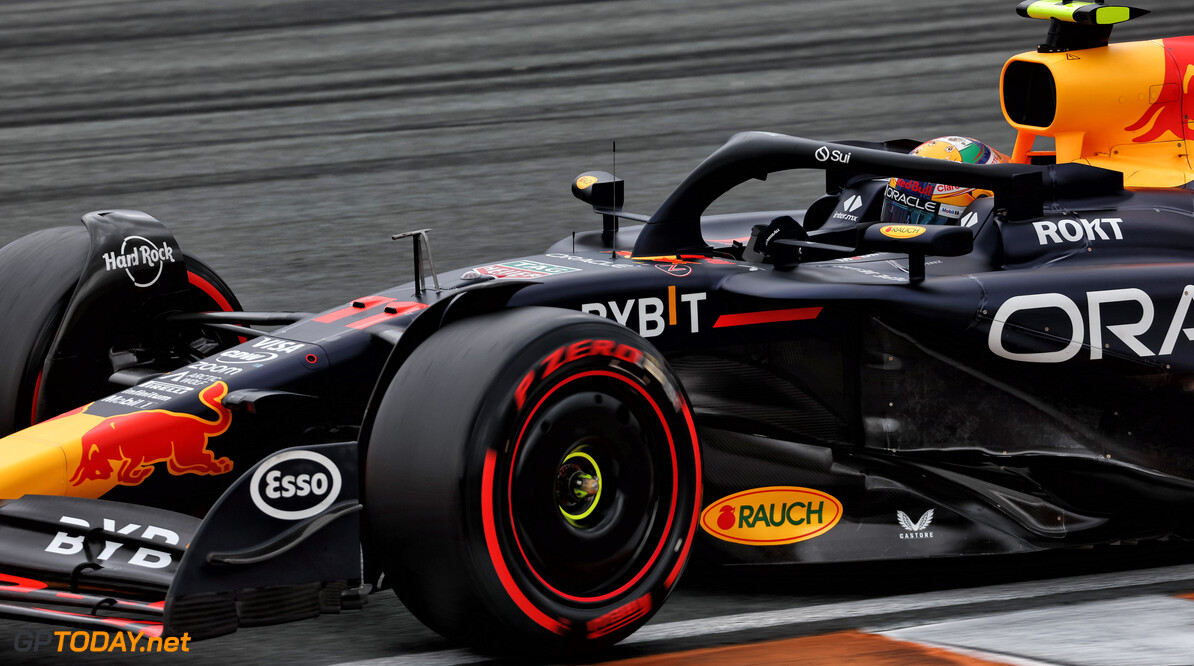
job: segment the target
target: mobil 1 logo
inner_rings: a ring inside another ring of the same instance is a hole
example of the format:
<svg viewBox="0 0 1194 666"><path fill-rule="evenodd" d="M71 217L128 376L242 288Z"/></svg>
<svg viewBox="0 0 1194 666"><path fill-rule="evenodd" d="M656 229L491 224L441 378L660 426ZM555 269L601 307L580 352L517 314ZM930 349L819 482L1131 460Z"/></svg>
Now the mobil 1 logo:
<svg viewBox="0 0 1194 666"><path fill-rule="evenodd" d="M282 520L300 520L319 514L331 506L339 496L342 485L342 477L339 468L327 457L317 452L302 450L292 450L279 453L263 461L253 473L250 484L250 492L253 503L264 514Z"/></svg>

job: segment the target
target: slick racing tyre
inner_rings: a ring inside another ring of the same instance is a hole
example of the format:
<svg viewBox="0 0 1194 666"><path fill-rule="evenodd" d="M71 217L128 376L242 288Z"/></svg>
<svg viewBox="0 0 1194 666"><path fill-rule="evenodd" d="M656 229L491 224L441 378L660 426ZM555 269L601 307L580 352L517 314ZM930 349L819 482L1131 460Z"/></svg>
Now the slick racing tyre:
<svg viewBox="0 0 1194 666"><path fill-rule="evenodd" d="M424 623L449 638L500 652L574 653L614 643L640 627L660 607L680 576L689 552L699 511L700 463L696 433L684 391L660 354L640 337L618 324L585 314L546 308L524 308L470 318L448 325L414 350L385 393L374 421L365 467L365 502L372 549L403 602Z"/></svg>
<svg viewBox="0 0 1194 666"><path fill-rule="evenodd" d="M78 405L52 405L43 411L54 413L36 413L36 406L43 366L88 257L91 242L87 229L81 226L47 229L30 234L0 248L0 437ZM240 310L239 304L226 284L206 265L191 257L185 257L190 290L177 306L183 311ZM191 327L189 331L170 330L171 346L178 347L229 344L230 340L215 340ZM108 361L95 358L96 376L76 378L93 386L91 399L96 399L116 389L107 384ZM102 338L106 333L101 330L88 333Z"/></svg>

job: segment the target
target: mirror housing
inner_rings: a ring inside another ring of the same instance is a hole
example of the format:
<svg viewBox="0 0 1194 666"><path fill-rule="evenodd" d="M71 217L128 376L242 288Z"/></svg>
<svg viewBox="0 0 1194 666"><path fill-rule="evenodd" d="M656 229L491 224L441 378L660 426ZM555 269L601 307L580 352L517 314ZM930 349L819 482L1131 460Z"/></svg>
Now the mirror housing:
<svg viewBox="0 0 1194 666"><path fill-rule="evenodd" d="M572 182L571 191L575 197L591 205L596 212L621 210L624 199L624 179L617 178L607 172L599 171L588 171L577 176Z"/></svg>
<svg viewBox="0 0 1194 666"><path fill-rule="evenodd" d="M873 224L865 230L858 251L862 253L877 252L891 252L907 254L909 258L909 281L915 283L925 280L925 256L961 256L972 252L974 237L970 228L953 226Z"/></svg>
<svg viewBox="0 0 1194 666"><path fill-rule="evenodd" d="M954 226L881 224L870 225L864 232L861 244L858 249L859 253L880 252L891 252L911 254L918 254L922 256L960 256L970 253L973 249L974 236L969 228Z"/></svg>

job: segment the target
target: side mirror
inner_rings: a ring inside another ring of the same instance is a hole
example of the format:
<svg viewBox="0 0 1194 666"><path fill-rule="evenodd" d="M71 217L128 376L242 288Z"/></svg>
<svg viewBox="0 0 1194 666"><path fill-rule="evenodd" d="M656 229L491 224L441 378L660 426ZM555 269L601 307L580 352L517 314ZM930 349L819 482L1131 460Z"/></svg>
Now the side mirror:
<svg viewBox="0 0 1194 666"><path fill-rule="evenodd" d="M974 238L970 227L880 224L870 225L864 232L862 241L858 249L858 253L879 252L891 252L907 254L909 258L909 278L911 282L923 281L925 277L925 256L961 256L972 252Z"/></svg>
<svg viewBox="0 0 1194 666"><path fill-rule="evenodd" d="M600 171L590 171L581 174L572 181L571 191L575 197L589 204L598 212L620 210L624 200L624 181L606 172Z"/></svg>

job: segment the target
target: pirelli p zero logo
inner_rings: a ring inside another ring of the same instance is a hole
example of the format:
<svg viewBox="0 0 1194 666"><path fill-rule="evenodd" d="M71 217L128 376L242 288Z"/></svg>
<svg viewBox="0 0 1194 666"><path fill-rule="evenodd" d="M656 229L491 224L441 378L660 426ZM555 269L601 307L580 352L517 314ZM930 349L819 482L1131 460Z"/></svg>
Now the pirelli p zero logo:
<svg viewBox="0 0 1194 666"><path fill-rule="evenodd" d="M824 492L802 487L774 486L747 490L723 498L709 505L702 513L700 520L701 527L709 534L721 540L753 546L784 545L817 537L831 530L841 519L844 507L836 498Z"/></svg>
<svg viewBox="0 0 1194 666"><path fill-rule="evenodd" d="M607 356L632 365L639 365L643 364L644 352L627 344L606 339L585 339L560 347L545 357L529 372L521 380L515 392L515 402L517 409L522 407L531 388L538 381L544 379L561 367L578 360L594 356Z"/></svg>

